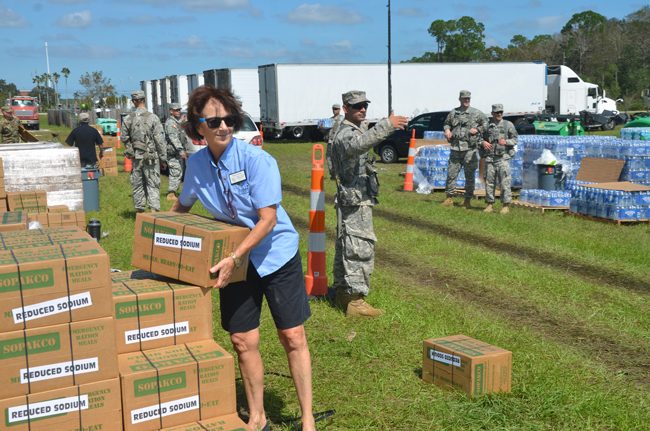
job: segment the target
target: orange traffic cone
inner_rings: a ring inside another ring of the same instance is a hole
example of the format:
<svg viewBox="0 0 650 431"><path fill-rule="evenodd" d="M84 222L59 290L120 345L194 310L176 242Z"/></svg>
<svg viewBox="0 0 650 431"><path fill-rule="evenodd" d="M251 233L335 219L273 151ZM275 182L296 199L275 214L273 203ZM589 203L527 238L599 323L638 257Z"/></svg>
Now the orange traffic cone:
<svg viewBox="0 0 650 431"><path fill-rule="evenodd" d="M403 191L413 191L413 172L414 168L415 146L415 129L413 129L412 134L410 139L409 148L408 159L405 178L404 182Z"/></svg>
<svg viewBox="0 0 650 431"><path fill-rule="evenodd" d="M325 296L327 292L326 257L325 248L325 206L324 183L324 149L322 144L314 144L312 148L312 164L311 193L309 219L309 240L307 273L305 277L306 290L308 295L313 296Z"/></svg>
<svg viewBox="0 0 650 431"><path fill-rule="evenodd" d="M124 171L130 173L132 170L132 160L129 158L125 157L124 160Z"/></svg>
<svg viewBox="0 0 650 431"><path fill-rule="evenodd" d="M116 137L117 139L116 148L121 148L121 134L120 130L121 126L120 120L118 117L117 124L117 128Z"/></svg>

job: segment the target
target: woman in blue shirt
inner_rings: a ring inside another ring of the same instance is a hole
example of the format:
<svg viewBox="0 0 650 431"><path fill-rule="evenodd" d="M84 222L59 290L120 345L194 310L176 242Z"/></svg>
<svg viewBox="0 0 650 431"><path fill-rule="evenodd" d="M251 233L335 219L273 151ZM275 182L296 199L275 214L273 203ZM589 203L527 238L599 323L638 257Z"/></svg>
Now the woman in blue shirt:
<svg viewBox="0 0 650 431"><path fill-rule="evenodd" d="M259 330L262 299L266 297L282 344L285 350L302 412L302 431L315 431L312 403L311 363L304 325L310 314L298 246L298 235L281 204L281 181L276 161L265 151L232 137L242 124L243 113L237 100L230 91L202 85L193 92L188 103L187 134L193 139L205 139L208 145L189 158L182 192L172 211L188 212L197 200L218 220L251 228L250 233L231 255L217 263L210 271L219 274L214 287L219 289L222 327L230 333L231 342L237 354L250 414L248 425L250 430L270 430L263 403L263 364L259 349ZM247 278L245 282L229 283L233 270L241 265L241 258L248 253L249 260Z"/></svg>

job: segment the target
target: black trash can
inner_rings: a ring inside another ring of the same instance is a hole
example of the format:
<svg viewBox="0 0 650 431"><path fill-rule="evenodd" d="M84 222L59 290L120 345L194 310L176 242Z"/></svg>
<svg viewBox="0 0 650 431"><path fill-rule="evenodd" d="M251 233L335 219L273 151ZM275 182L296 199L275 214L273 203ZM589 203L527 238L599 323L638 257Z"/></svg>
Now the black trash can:
<svg viewBox="0 0 650 431"><path fill-rule="evenodd" d="M562 169L562 165L540 165L538 165L538 189L550 191L560 190L564 190L564 177Z"/></svg>
<svg viewBox="0 0 650 431"><path fill-rule="evenodd" d="M90 166L86 166L81 168L83 193L83 207L85 212L95 211L99 211L100 208L99 203L99 180L100 172L98 168Z"/></svg>

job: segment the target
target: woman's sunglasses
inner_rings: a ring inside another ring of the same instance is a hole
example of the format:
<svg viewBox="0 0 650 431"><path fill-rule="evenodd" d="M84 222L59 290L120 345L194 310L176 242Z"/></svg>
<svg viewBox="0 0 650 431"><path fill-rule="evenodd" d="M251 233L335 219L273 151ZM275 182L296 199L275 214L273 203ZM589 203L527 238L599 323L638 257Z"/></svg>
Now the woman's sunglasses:
<svg viewBox="0 0 650 431"><path fill-rule="evenodd" d="M211 129L215 129L220 126L222 121L226 124L227 127L233 127L236 121L236 117L233 115L229 115L224 117L199 118L199 122L203 122Z"/></svg>

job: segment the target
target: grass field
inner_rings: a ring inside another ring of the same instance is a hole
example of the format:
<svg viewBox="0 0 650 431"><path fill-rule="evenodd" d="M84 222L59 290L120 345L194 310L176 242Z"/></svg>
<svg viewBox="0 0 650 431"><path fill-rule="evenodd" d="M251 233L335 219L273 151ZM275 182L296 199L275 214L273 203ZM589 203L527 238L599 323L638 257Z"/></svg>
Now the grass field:
<svg viewBox="0 0 650 431"><path fill-rule="evenodd" d="M475 200L475 209L441 207L442 194L421 195L401 192L403 164L379 165L381 190L374 222L378 239L376 264L370 301L388 312L375 320L347 319L326 300L312 300L312 318L306 323L313 358L315 411L337 410L329 422L319 422L320 429L337 430L650 430L650 238L648 225L617 226L580 219L558 213L541 214L515 207L508 216L481 213L485 203ZM513 351L513 393L471 398L459 392L443 390L421 381L422 339L461 333ZM127 175L121 171L120 176L100 178L101 212L88 214L101 220L105 237L100 244L109 252L113 268L130 269L134 216ZM283 203L300 233L303 263L306 267L308 214L310 198L311 144L268 143L264 148L277 159L283 176ZM283 351L277 339L269 312L263 312L263 354L266 366L266 405L275 430L287 430L299 411ZM326 179L326 217L329 278L334 248L335 218L332 199L334 184ZM214 338L232 351L226 335L215 323ZM245 414L244 397L238 380L238 407ZM218 323L218 305L215 301L215 319ZM163 199L163 209L171 206Z"/></svg>

